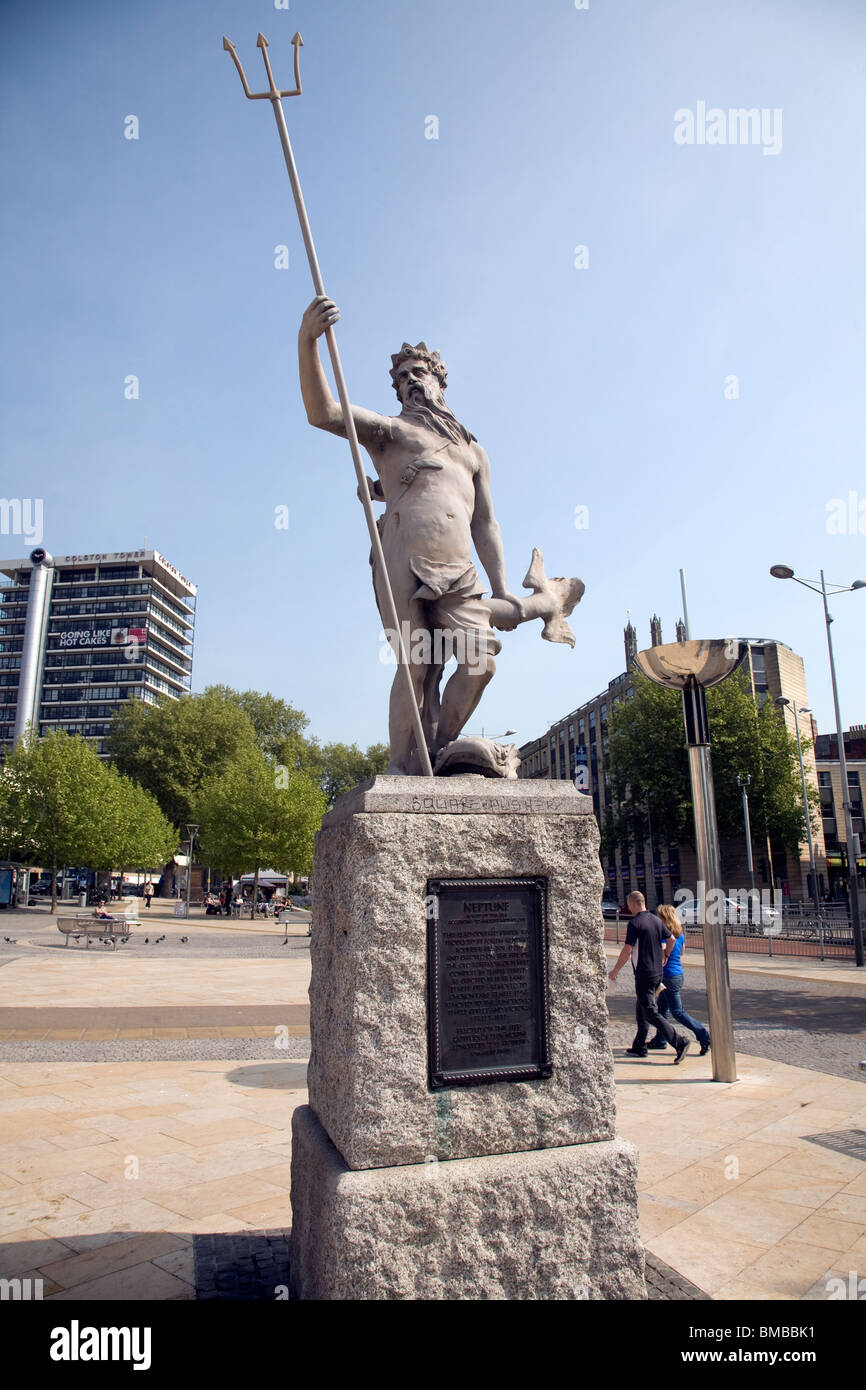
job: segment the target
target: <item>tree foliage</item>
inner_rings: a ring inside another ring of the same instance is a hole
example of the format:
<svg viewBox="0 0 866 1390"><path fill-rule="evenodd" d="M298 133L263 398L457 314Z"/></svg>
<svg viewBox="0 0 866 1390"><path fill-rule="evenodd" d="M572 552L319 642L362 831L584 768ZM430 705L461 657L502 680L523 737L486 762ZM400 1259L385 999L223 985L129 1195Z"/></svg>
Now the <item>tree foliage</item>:
<svg viewBox="0 0 866 1390"><path fill-rule="evenodd" d="M237 875L254 871L255 875L262 866L297 873L310 873L314 838L326 806L324 795L308 775L299 770L276 766L257 748L245 749L228 767L202 784L194 804L195 818L200 825L199 840L204 862Z"/></svg>
<svg viewBox="0 0 866 1390"><path fill-rule="evenodd" d="M218 688L153 705L137 699L130 699L112 718L108 749L119 772L134 779L155 797L165 815L174 823L181 826L192 819L192 804L204 782L227 768L235 759L257 746L252 721L236 702L225 697Z"/></svg>
<svg viewBox="0 0 866 1390"><path fill-rule="evenodd" d="M357 785L373 776L384 772L389 760L389 747L381 743L370 745L364 753L357 744L333 743L321 745L314 739L308 743L305 758L301 765L316 781L325 795L328 805L333 805L337 798Z"/></svg>
<svg viewBox="0 0 866 1390"><path fill-rule="evenodd" d="M331 806L345 792L374 775L384 772L389 759L389 747L381 743L370 745L364 753L357 744L338 742L321 744L317 738L307 738L304 731L310 723L306 714L272 695L253 691L238 692L227 686L208 687L206 693L219 694L245 712L253 724L257 745L276 764L308 773L319 785Z"/></svg>
<svg viewBox="0 0 866 1390"><path fill-rule="evenodd" d="M753 839L767 838L796 850L806 832L795 738L788 731L781 713L768 699L759 710L746 679L739 674L707 691L715 797L720 839L740 840L743 832L742 801L736 775L750 774L749 800ZM693 843L694 827L687 752L685 747L681 696L638 675L633 698L615 707L610 723L610 753L613 791L621 810L603 828L603 843L606 850L618 846L627 853L632 840L646 838L650 815L655 842ZM809 798L817 803L818 793L813 787Z"/></svg>
<svg viewBox="0 0 866 1390"><path fill-rule="evenodd" d="M350 788L385 770L389 755L387 744L371 744L364 753L356 744L326 743L304 736L309 720L305 713L271 694L249 690L241 692L224 685L214 685L200 693L152 705L132 699L114 716L108 745L117 770L134 778L155 796L166 815L179 825L195 818L192 808L205 781L223 772L253 748L258 748L273 766L306 773L322 789L329 805Z"/></svg>
<svg viewBox="0 0 866 1390"><path fill-rule="evenodd" d="M291 767L300 766L307 743L304 733L309 724L309 716L272 694L249 690L240 692L223 684L206 687L205 696L217 697L234 705L246 715L252 725L256 742L261 751L275 763Z"/></svg>
<svg viewBox="0 0 866 1390"><path fill-rule="evenodd" d="M178 844L178 832L161 810L154 797L137 783L119 773L112 767L106 767L106 790L101 818L104 840L103 862L87 861L93 868L109 870L147 870L163 864L173 856Z"/></svg>
<svg viewBox="0 0 866 1390"><path fill-rule="evenodd" d="M65 865L84 865L96 869L151 867L171 856L177 843L177 834L151 795L102 763L91 743L79 736L56 730L39 740L21 740L9 754L0 781L0 825L4 839L0 853L31 863L43 863L52 869L52 912L56 909L56 871Z"/></svg>

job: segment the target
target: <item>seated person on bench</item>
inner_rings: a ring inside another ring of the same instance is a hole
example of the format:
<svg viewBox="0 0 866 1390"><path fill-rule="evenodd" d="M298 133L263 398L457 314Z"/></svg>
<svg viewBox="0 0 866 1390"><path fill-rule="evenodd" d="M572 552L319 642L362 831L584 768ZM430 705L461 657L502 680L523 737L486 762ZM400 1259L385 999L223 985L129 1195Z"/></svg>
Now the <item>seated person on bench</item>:
<svg viewBox="0 0 866 1390"><path fill-rule="evenodd" d="M112 921L114 920L113 915L105 910L105 899L100 899L95 910L92 915L96 918Z"/></svg>

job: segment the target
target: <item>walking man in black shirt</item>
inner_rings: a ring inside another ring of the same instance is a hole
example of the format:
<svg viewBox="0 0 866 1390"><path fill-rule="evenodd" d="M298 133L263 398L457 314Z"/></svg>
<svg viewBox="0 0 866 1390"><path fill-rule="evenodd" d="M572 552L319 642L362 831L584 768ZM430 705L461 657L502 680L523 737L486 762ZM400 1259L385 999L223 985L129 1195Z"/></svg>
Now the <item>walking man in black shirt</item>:
<svg viewBox="0 0 866 1390"><path fill-rule="evenodd" d="M632 915L627 931L626 942L613 969L609 973L609 979L614 982L627 961L631 959L635 975L636 1011L637 1028L632 1046L626 1050L627 1055L633 1057L647 1057L647 1038L650 1025L654 1025L666 1042L677 1049L673 1065L678 1065L689 1049L690 1041L659 1014L656 1005L656 995L661 982L664 963L673 947L674 938L667 926L655 915L647 911L644 896L639 891L628 894L627 904Z"/></svg>

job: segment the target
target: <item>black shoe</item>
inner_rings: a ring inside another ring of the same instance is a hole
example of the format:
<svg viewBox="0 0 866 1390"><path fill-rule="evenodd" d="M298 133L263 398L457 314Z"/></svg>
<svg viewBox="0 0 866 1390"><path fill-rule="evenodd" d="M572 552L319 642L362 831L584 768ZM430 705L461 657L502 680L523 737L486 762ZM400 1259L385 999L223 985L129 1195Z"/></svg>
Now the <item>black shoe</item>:
<svg viewBox="0 0 866 1390"><path fill-rule="evenodd" d="M651 1050L665 1050L668 1045L663 1038L650 1040L647 1044L647 1048Z"/></svg>
<svg viewBox="0 0 866 1390"><path fill-rule="evenodd" d="M690 1040L684 1037L680 1037L676 1044L676 1056L674 1060L674 1065L678 1065L689 1050L691 1045Z"/></svg>
<svg viewBox="0 0 866 1390"><path fill-rule="evenodd" d="M626 1048L625 1052L627 1056L642 1058L646 1058L648 1054L646 1050L637 1050L633 1048Z"/></svg>
<svg viewBox="0 0 866 1390"><path fill-rule="evenodd" d="M705 1043L702 1044L700 1048L699 1055L701 1057L705 1056L709 1051L711 1047L711 1040L708 1039Z"/></svg>

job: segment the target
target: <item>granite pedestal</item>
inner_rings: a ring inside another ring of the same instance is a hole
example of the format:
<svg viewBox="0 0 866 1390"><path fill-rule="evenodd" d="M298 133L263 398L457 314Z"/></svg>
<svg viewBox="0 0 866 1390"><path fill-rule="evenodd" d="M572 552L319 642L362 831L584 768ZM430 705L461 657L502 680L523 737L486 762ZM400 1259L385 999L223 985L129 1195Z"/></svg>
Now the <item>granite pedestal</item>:
<svg viewBox="0 0 866 1390"><path fill-rule="evenodd" d="M294 1293L304 1298L644 1298L642 1250L638 1239L635 1152L616 1137L613 1068L607 1037L598 831L590 800L565 782L505 781L463 775L438 780L381 776L343 797L325 818L316 842L312 939L310 1105L296 1113L292 1166L292 1277ZM440 880L541 881L547 910L543 931L549 1016L550 1076L432 1089L428 1041L430 884Z"/></svg>

